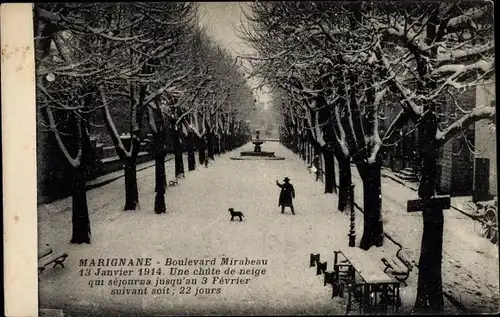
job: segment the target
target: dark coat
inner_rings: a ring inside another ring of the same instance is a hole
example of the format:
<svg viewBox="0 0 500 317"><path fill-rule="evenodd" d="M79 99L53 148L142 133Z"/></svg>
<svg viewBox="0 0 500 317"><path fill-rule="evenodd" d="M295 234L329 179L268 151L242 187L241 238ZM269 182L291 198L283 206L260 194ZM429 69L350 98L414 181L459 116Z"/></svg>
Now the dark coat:
<svg viewBox="0 0 500 317"><path fill-rule="evenodd" d="M278 206L291 206L293 198L295 198L295 193L293 185L289 183L279 184L280 183L276 184L281 188L281 192L280 193Z"/></svg>

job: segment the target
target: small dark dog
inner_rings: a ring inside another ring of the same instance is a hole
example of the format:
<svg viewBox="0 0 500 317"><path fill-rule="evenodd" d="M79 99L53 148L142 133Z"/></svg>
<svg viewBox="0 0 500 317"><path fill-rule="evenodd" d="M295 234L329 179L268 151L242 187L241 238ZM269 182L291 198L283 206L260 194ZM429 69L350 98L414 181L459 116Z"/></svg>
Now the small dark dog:
<svg viewBox="0 0 500 317"><path fill-rule="evenodd" d="M234 217L239 217L240 221L242 221L242 217L244 217L243 213L239 211L234 211L234 209L232 208L230 208L228 209L231 215L231 220L229 221L233 221L234 219Z"/></svg>
<svg viewBox="0 0 500 317"><path fill-rule="evenodd" d="M209 160L207 159L209 158L205 159L204 163L206 168L207 167L208 167Z"/></svg>

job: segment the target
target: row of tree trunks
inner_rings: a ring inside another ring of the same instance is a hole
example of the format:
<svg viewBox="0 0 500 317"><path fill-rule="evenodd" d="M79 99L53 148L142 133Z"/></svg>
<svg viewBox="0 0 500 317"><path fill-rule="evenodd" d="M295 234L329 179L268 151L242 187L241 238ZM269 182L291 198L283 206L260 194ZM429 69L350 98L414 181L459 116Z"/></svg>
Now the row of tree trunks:
<svg viewBox="0 0 500 317"><path fill-rule="evenodd" d="M310 146L309 142L305 142L302 138L296 136L291 140L297 140L298 144L296 153L298 153L300 158L305 161L307 160L308 165L312 164L314 155L322 153L324 160L324 171L325 193L337 193L337 188L335 166L335 153L333 150L321 147L317 144L314 146ZM339 191L338 210L342 211L346 210L348 203L350 186L352 181L351 174L351 168L349 158L343 158L339 155L340 159L337 159L339 166ZM288 146L294 147L294 143Z"/></svg>
<svg viewBox="0 0 500 317"><path fill-rule="evenodd" d="M363 184L363 198L364 226L363 235L361 239L359 247L367 251L372 245L381 246L384 240L383 225L381 210L382 199L381 192L381 164L377 159L373 164L361 163L357 165ZM302 142L301 147L300 157L310 165L313 161L314 153L322 152L325 164L325 193L331 193L336 192L335 175L335 157L337 159L339 170L338 210L342 212L347 211L350 206L350 190L352 182L352 174L351 170L350 157L346 157L343 153L339 153L325 149L317 149L308 142Z"/></svg>
<svg viewBox="0 0 500 317"><path fill-rule="evenodd" d="M381 192L381 165L379 160L372 164L364 163L358 164L358 169L362 179L363 185L363 198L364 226L363 235L360 242L360 248L367 250L372 246L381 246L384 240L383 225L381 210L382 199ZM336 192L335 175L335 158L336 156L339 168L338 210L342 212L347 211L350 206L350 190L352 182L352 176L350 158L338 153L335 157L335 152L325 149L321 149L325 163L325 193L331 193ZM310 145L309 142L303 142L301 157L308 165L312 164L315 151L315 147Z"/></svg>
<svg viewBox="0 0 500 317"><path fill-rule="evenodd" d="M350 161L350 157L346 157L343 153L326 148L318 148L315 152L323 155L325 165L324 167L325 193L332 193L334 192L338 194L338 203L337 210L343 212L348 210L350 201L349 203L350 190L352 182L352 177ZM380 207L381 203L380 188L381 179L380 174L380 166L373 169L367 168L369 176L366 181L363 179L363 190L365 199L365 207L370 215L373 215L371 227L375 228L372 234L378 238L379 229L382 222L380 216ZM314 154L314 146L309 146L309 142L305 141L303 137L296 135L291 139L297 141L297 152L300 158L305 161L310 165ZM339 182L337 191L335 164L335 158L338 164L338 172Z"/></svg>

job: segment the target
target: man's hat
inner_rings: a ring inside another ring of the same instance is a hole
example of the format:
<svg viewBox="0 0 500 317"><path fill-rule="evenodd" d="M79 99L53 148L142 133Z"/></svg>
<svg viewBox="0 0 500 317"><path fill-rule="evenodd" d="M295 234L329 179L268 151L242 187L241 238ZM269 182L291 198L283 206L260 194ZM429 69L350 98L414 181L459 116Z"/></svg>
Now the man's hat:
<svg viewBox="0 0 500 317"><path fill-rule="evenodd" d="M284 180L285 182L291 180L287 177L285 177Z"/></svg>

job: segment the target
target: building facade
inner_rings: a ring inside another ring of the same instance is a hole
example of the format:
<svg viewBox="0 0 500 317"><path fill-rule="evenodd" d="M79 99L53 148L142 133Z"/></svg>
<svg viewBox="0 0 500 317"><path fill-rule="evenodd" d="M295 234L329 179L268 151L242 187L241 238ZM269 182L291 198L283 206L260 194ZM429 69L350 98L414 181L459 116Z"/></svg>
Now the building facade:
<svg viewBox="0 0 500 317"><path fill-rule="evenodd" d="M475 138L474 165L475 173L474 186L475 190L479 191L477 200L486 200L497 196L497 142L496 125L488 120L483 120L476 123L474 128ZM478 86L476 90L476 106L487 105L496 105L495 88L494 84L486 85ZM487 186L482 185L487 184Z"/></svg>

